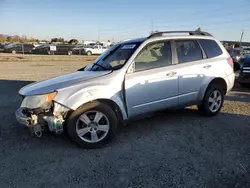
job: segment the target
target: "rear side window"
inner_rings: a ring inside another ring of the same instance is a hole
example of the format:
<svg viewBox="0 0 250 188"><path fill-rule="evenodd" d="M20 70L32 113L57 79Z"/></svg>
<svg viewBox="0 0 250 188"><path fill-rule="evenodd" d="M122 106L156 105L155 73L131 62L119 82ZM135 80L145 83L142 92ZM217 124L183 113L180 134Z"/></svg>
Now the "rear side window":
<svg viewBox="0 0 250 188"><path fill-rule="evenodd" d="M178 62L181 63L191 62L194 61L201 60L203 59L203 55L200 47L197 41L195 40L177 40L176 43L176 49L178 58Z"/></svg>
<svg viewBox="0 0 250 188"><path fill-rule="evenodd" d="M223 53L221 49L217 43L213 40L205 39L200 39L198 40L206 54L208 58L212 58L220 55Z"/></svg>

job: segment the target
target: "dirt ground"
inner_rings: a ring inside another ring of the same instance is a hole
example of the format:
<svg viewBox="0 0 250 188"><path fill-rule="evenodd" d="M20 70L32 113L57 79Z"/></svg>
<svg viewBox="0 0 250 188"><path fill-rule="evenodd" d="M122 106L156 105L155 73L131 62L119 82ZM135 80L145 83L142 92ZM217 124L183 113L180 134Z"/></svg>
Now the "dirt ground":
<svg viewBox="0 0 250 188"><path fill-rule="evenodd" d="M250 187L250 101L250 90L237 85L226 99L222 112L218 116L210 118L203 117L198 114L195 107L175 111L158 113L154 116L134 122L126 127L122 127L116 139L106 147L95 150L84 150L79 148L66 137L48 134L39 139L31 136L26 128L16 122L14 112L20 105L22 99L17 93L21 87L35 81L74 71L88 63L74 61L70 62L46 62L0 62L0 164L0 187L87 187L112 187L148 187L152 188L157 187L200 187L204 188L235 187Z"/></svg>
<svg viewBox="0 0 250 188"><path fill-rule="evenodd" d="M19 53L19 54L4 53L0 53L0 62L26 62L30 61L34 62L38 62L43 61L41 62L48 61L68 61L72 62L73 61L90 62L97 58L97 56L93 55L94 56L78 55L46 55L28 54L24 54L24 55Z"/></svg>

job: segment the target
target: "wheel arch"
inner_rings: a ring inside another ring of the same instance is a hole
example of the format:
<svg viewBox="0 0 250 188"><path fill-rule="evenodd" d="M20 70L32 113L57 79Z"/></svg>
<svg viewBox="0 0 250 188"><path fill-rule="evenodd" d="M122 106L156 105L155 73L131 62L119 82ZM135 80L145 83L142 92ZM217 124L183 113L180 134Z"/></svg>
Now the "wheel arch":
<svg viewBox="0 0 250 188"><path fill-rule="evenodd" d="M222 86L223 92L224 90L224 96L227 92L227 83L225 79L220 77L218 77L213 79L209 82L210 83L204 86L206 87L202 87L202 88L199 95L199 100L202 101L206 93L208 88L209 88L210 85L216 84Z"/></svg>

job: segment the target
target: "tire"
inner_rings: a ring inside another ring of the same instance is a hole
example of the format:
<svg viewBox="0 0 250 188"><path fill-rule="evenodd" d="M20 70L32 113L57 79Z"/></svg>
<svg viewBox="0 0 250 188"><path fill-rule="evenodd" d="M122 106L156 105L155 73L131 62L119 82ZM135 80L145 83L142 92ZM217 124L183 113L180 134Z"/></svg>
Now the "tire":
<svg viewBox="0 0 250 188"><path fill-rule="evenodd" d="M117 117L114 111L107 105L102 103L96 102L92 102L82 106L70 114L67 120L67 131L70 138L79 146L86 149L94 149L99 148L110 142L114 138L116 129L117 129L118 121ZM96 116L97 118L97 113L104 115L99 120L95 121ZM102 125L102 130L105 125L105 131L100 130ZM108 130L106 125L110 125L109 126ZM88 120L87 122L86 115Z"/></svg>
<svg viewBox="0 0 250 188"><path fill-rule="evenodd" d="M12 50L12 54L16 54L16 51L14 50Z"/></svg>
<svg viewBox="0 0 250 188"><path fill-rule="evenodd" d="M93 54L91 53L93 52L89 51L87 52L87 56L89 56Z"/></svg>
<svg viewBox="0 0 250 188"><path fill-rule="evenodd" d="M203 100L202 104L198 106L198 109L201 114L206 116L211 117L217 115L220 111L222 107L224 102L224 98L225 92L223 91L223 87L217 84L211 84L213 85L209 85L206 92L204 97ZM213 102L211 102L212 98L214 98L214 94L219 91L218 96L220 95L221 98L221 102L217 102L219 101L219 98ZM214 108L212 108L212 105L214 105Z"/></svg>
<svg viewBox="0 0 250 188"><path fill-rule="evenodd" d="M72 51L68 51L68 55L72 55Z"/></svg>

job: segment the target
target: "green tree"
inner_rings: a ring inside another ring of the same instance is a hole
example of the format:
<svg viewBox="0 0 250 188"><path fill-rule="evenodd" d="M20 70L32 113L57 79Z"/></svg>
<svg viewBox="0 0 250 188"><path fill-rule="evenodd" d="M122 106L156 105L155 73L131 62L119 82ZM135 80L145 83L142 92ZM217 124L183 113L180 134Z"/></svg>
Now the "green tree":
<svg viewBox="0 0 250 188"><path fill-rule="evenodd" d="M23 35L20 40L20 42L24 43L27 42L28 38L27 40L27 36Z"/></svg>
<svg viewBox="0 0 250 188"><path fill-rule="evenodd" d="M76 39L72 39L67 43L71 44L75 43L79 43L80 42Z"/></svg>
<svg viewBox="0 0 250 188"><path fill-rule="evenodd" d="M9 36L6 38L7 42L13 42L13 40L12 36Z"/></svg>
<svg viewBox="0 0 250 188"><path fill-rule="evenodd" d="M63 43L64 42L64 38L58 38L58 42L62 42Z"/></svg>
<svg viewBox="0 0 250 188"><path fill-rule="evenodd" d="M53 38L52 37L51 42L58 42L58 38Z"/></svg>
<svg viewBox="0 0 250 188"><path fill-rule="evenodd" d="M20 40L18 35L14 35L12 38L12 41L15 42L19 42Z"/></svg>
<svg viewBox="0 0 250 188"><path fill-rule="evenodd" d="M0 42L5 42L6 40L7 39L3 36L5 35L0 35Z"/></svg>
<svg viewBox="0 0 250 188"><path fill-rule="evenodd" d="M201 28L199 26L195 31L195 32L200 33L201 32Z"/></svg>

